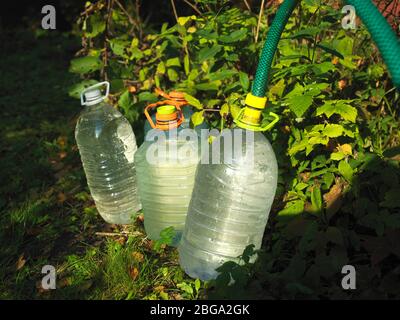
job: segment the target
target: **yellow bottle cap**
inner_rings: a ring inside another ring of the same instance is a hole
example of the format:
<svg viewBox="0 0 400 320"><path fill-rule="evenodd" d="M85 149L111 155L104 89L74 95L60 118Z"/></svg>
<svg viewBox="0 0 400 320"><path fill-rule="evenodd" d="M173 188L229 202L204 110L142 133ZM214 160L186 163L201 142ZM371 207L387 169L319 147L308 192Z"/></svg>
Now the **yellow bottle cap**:
<svg viewBox="0 0 400 320"><path fill-rule="evenodd" d="M172 114L176 111L176 107L172 105L165 105L157 108L157 113L161 114L162 115L167 115Z"/></svg>

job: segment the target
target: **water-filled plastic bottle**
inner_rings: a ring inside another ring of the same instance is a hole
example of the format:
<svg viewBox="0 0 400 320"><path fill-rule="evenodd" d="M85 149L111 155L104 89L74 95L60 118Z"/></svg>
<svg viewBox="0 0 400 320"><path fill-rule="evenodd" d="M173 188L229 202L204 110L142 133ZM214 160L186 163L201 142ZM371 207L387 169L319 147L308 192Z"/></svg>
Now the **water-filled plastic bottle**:
<svg viewBox="0 0 400 320"><path fill-rule="evenodd" d="M238 258L249 244L254 244L256 249L260 248L269 213L277 187L277 163L274 152L269 142L262 133L239 129L230 130L226 129L221 136L213 141L209 153L209 164L205 163L203 156L197 170L195 184L187 216L186 224L179 248L180 262L181 266L190 277L208 280L216 278L218 273L215 269L228 260L239 262ZM224 154L220 163L212 163L212 157L216 149L223 153L227 151L226 147L242 151ZM233 138L235 134L242 135L243 143L236 138L226 139L230 134ZM213 149L213 145L219 144L220 148Z"/></svg>
<svg viewBox="0 0 400 320"><path fill-rule="evenodd" d="M146 116L154 129L149 131L144 142L140 147L135 155L140 200L143 206L144 224L145 230L149 238L155 240L159 239L161 231L169 227L174 227L175 236L171 245L175 246L179 241L184 227L187 211L193 188L196 168L199 160L198 143L198 136L192 129L179 129L183 120L181 110L171 105L166 105L157 108L155 125L149 114L145 111ZM185 139L189 135L193 139Z"/></svg>
<svg viewBox="0 0 400 320"><path fill-rule="evenodd" d="M195 113L196 109L187 102L185 98L184 93L175 91L173 91L168 94L159 89L154 90L158 96L159 95L167 99L161 102L155 103L160 106L164 101L164 105L169 105L167 104L173 103L181 108L183 113L184 119L182 123L179 128L181 129L190 128L190 124L191 116ZM204 121L199 125L193 128L200 136L201 133L200 129L209 129L208 123ZM146 121L144 125L144 134L146 135L152 128L149 121ZM151 118L154 123L156 120L156 114L154 113Z"/></svg>
<svg viewBox="0 0 400 320"><path fill-rule="evenodd" d="M79 117L75 131L75 136L86 176L90 192L95 202L97 209L104 220L109 223L120 224L131 224L131 218L141 207L138 197L134 159L134 155L137 149L136 140L131 125L121 113L110 105L104 102L109 92L109 82L102 82L84 90L81 95L81 102L85 107ZM107 89L104 97L99 88L104 85Z"/></svg>

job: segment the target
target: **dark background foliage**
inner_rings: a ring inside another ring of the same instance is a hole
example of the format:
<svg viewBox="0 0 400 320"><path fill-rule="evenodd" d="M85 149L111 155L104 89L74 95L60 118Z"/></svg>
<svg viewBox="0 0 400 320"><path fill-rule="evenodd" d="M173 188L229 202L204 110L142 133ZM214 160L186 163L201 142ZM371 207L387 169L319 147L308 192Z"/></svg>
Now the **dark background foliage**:
<svg viewBox="0 0 400 320"><path fill-rule="evenodd" d="M168 236L155 243L145 238L140 215L130 227L108 226L101 220L89 194L72 133L80 108L76 95L86 84L107 78L112 84L111 102L131 121L139 141L143 136L143 106L156 99L154 88L183 90L193 96L197 111L191 120L193 125L205 122L214 128L231 127L251 83L260 49L279 1L269 1L259 21L260 1L243 1L196 0L198 13L184 1L175 1L178 20L169 1L120 1L122 8L113 3L110 16L110 1L98 1L85 7L86 1L8 1L1 12L0 89L0 131L1 181L5 181L0 188L0 298L22 298L195 299L200 297L335 299L377 298L386 299L400 298L400 240L399 95L393 87L385 67L367 32L360 24L355 32L341 30L341 2L305 0L289 22L280 43L270 83L268 109L280 114L281 121L267 136L273 145L279 162L280 172L278 191L257 263L248 263L251 247L243 253L244 265L225 264L217 281L206 283L187 278L179 268L176 250L167 247ZM40 288L41 267L46 264L56 265L58 275L58 290L46 291ZM57 9L57 31L44 31L40 28L41 6L52 3ZM341 286L341 267L346 264L354 265L357 271L357 290L344 291ZM398 1L376 1L398 31ZM230 276L236 280L234 285L229 284ZM105 27L104 22L111 16L110 24Z"/></svg>

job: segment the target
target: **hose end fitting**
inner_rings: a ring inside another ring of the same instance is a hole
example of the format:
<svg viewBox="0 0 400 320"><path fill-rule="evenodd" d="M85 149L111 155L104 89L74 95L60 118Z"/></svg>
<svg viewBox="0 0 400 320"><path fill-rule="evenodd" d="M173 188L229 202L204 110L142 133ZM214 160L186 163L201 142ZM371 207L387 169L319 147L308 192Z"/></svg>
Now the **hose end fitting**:
<svg viewBox="0 0 400 320"><path fill-rule="evenodd" d="M266 105L267 101L267 97L259 97L252 94L248 93L245 100L245 106L240 112L234 121L238 127L245 129L256 131L266 131L272 128L279 119L277 115L270 113L270 115L274 117L273 121L265 126L261 125L262 119L262 112Z"/></svg>

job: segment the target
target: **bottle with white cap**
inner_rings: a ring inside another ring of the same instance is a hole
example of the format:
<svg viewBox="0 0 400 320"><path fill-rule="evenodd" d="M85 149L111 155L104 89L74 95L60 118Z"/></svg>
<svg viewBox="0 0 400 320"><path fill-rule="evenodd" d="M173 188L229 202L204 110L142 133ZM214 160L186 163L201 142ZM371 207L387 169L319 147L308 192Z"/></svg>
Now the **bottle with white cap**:
<svg viewBox="0 0 400 320"><path fill-rule="evenodd" d="M127 120L120 112L104 101L109 93L109 82L102 82L88 88L81 93L81 104L85 107L79 117L75 131L75 136L90 191L100 215L106 222L116 224L131 224L132 215L141 209L137 189L134 155L137 149L136 139L131 126ZM101 87L106 89L105 95L102 94Z"/></svg>

